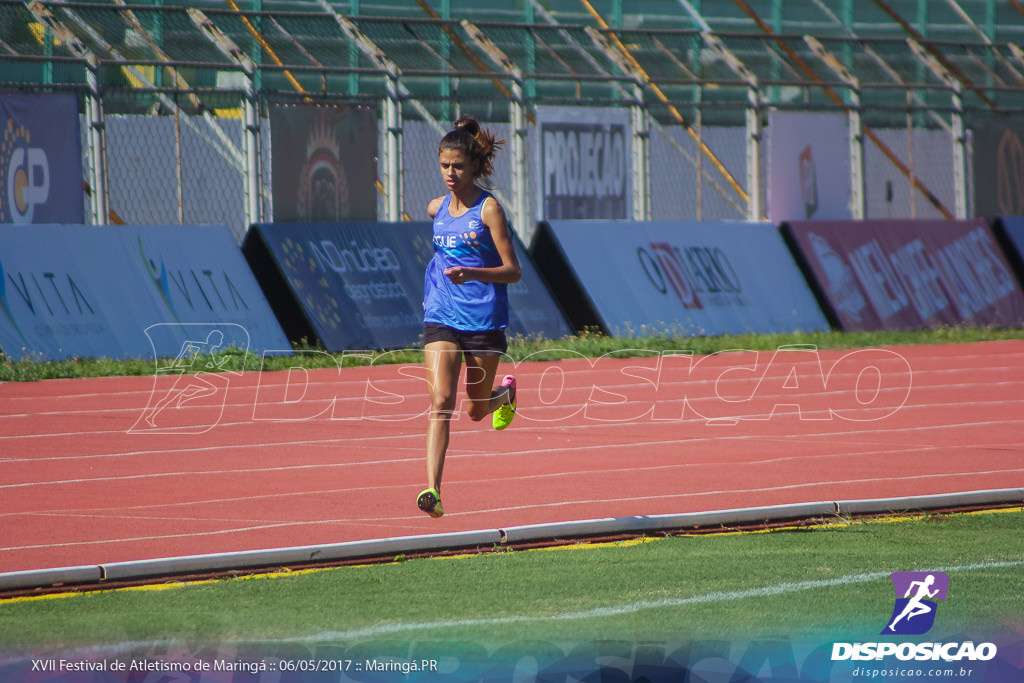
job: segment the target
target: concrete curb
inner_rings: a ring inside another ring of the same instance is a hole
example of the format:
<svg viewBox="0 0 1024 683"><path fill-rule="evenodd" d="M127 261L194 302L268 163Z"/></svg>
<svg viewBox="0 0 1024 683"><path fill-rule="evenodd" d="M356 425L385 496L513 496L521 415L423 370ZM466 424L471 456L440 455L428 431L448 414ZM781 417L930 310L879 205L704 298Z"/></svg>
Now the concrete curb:
<svg viewBox="0 0 1024 683"><path fill-rule="evenodd" d="M519 526L498 529L387 538L331 544L175 557L91 565L0 573L0 592L57 585L91 584L107 580L130 580L211 571L337 561L432 551L625 533L640 533L672 529L707 528L837 515L856 515L1016 503L1024 503L1024 487L898 498L829 501L692 513L597 519Z"/></svg>

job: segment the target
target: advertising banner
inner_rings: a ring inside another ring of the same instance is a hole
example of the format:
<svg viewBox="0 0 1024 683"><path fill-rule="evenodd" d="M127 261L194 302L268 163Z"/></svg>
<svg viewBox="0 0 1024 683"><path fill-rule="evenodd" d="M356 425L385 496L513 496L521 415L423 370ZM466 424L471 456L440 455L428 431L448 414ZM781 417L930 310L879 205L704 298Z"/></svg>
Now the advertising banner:
<svg viewBox="0 0 1024 683"><path fill-rule="evenodd" d="M936 221L792 222L785 224L822 296L827 300L843 330L915 329L945 325L1016 326L1024 322L1024 296L988 225L982 218L966 221Z"/></svg>
<svg viewBox="0 0 1024 683"><path fill-rule="evenodd" d="M422 309L425 269L433 253L431 224L427 222L396 223L264 224L253 226L242 248L266 291L287 291L292 295L286 300L271 300L290 338L317 338L327 350L402 348L422 344ZM558 338L572 332L533 268L525 249L514 239L524 275L520 282L509 286L510 314L509 333ZM299 318L288 314L288 309L301 311Z"/></svg>
<svg viewBox="0 0 1024 683"><path fill-rule="evenodd" d="M1024 217L1002 217L995 221L993 228L1008 261L1016 272L1019 282L1024 286Z"/></svg>
<svg viewBox="0 0 1024 683"><path fill-rule="evenodd" d="M583 222L555 221L544 223L532 250L537 264L576 327L595 324L615 336L664 334L709 335L753 332L758 333L828 329L827 322L776 227L768 223ZM588 301L594 316L591 321L574 301Z"/></svg>
<svg viewBox="0 0 1024 683"><path fill-rule="evenodd" d="M295 104L291 105L271 105L270 110L272 166L273 208L275 222L371 221L376 219L377 196L375 187L377 147L377 111L372 107L348 105L320 106Z"/></svg>
<svg viewBox="0 0 1024 683"><path fill-rule="evenodd" d="M1024 117L989 116L977 118L973 127L973 166L974 214L981 216L1011 216L1024 214Z"/></svg>
<svg viewBox="0 0 1024 683"><path fill-rule="evenodd" d="M539 149L535 152L542 165L540 176L541 217L548 219L625 219L631 214L630 197L631 133L629 113L623 110L610 109L537 107Z"/></svg>
<svg viewBox="0 0 1024 683"><path fill-rule="evenodd" d="M847 116L837 113L809 113L772 111L769 115L769 124L767 129L768 153L767 185L768 189L768 215L773 221L817 219L851 219L851 179Z"/></svg>
<svg viewBox="0 0 1024 683"><path fill-rule="evenodd" d="M1013 217L1001 217L998 222L998 225L1006 236L1010 246L1013 248L1018 257L1024 259L1024 217L1017 216Z"/></svg>
<svg viewBox="0 0 1024 683"><path fill-rule="evenodd" d="M236 347L257 352L290 353L291 348L231 234L225 226L0 226L0 348L11 358L62 359L74 357L143 358L174 358L192 346Z"/></svg>
<svg viewBox="0 0 1024 683"><path fill-rule="evenodd" d="M72 93L38 93L34 94L0 93L0 129L3 133L3 141L0 145L0 223L30 224L51 223L69 223L80 224L84 222L84 200L81 146L77 99Z"/></svg>

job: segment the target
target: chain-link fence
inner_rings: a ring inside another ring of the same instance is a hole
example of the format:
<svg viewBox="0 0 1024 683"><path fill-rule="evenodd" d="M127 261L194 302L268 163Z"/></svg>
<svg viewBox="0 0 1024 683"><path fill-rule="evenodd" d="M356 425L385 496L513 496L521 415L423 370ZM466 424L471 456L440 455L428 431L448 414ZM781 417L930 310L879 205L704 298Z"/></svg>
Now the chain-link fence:
<svg viewBox="0 0 1024 683"><path fill-rule="evenodd" d="M226 224L241 240L246 230L244 168L221 143L195 128L209 124L191 119L188 125L168 115L115 115L106 117L108 190L111 215L128 224ZM681 126L660 126L651 136L651 219L661 221L690 220L738 220L746 218L746 208L739 196L701 159L698 145ZM429 124L412 120L405 125L402 156L404 219L427 220L426 207L430 200L445 192L437 164L438 132ZM876 147L865 148L866 218L942 218L941 213L919 192L911 192L911 182ZM953 204L952 147L947 131L914 128L912 140L905 128L877 131L889 149L899 150L912 166L914 176L949 206ZM717 152L733 176L741 178L746 174L745 129L711 127L700 130L700 136ZM511 159L505 149L497 157L495 172L487 184L507 195L511 186ZM264 151L262 188L271 188L269 151L271 134L268 125L262 129L261 147ZM214 119L238 151L242 125L238 119ZM270 194L265 190L261 201L266 219L273 215ZM500 139L508 139L508 124L491 126ZM385 213L384 194L378 194L378 217ZM536 164L530 163L529 187L533 187ZM517 226L523 236L529 236L531 228Z"/></svg>
<svg viewBox="0 0 1024 683"><path fill-rule="evenodd" d="M124 114L105 117L107 180L110 209L126 224L227 224L239 238L245 233L245 163L240 151L241 123L238 119L220 118L207 121L186 114L170 115L138 115ZM209 129L216 125L216 132Z"/></svg>

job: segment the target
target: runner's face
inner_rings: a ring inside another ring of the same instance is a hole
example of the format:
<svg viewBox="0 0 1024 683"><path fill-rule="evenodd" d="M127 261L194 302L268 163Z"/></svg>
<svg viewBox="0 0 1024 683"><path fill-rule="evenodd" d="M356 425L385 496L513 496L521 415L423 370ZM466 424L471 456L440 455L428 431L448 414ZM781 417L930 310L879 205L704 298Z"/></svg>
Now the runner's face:
<svg viewBox="0 0 1024 683"><path fill-rule="evenodd" d="M463 152L456 150L444 149L439 152L440 171L449 191L459 191L471 185L475 181L476 173L476 166Z"/></svg>

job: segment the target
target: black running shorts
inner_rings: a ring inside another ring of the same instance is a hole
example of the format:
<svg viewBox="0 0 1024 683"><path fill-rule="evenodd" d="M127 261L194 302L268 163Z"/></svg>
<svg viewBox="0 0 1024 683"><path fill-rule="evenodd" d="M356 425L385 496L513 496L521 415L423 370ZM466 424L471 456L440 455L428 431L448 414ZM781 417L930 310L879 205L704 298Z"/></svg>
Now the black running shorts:
<svg viewBox="0 0 1024 683"><path fill-rule="evenodd" d="M483 355L506 354L508 347L507 338L503 329L492 330L477 332L466 332L453 329L447 326L433 323L424 323L424 344L441 341L453 342L460 351L477 355Z"/></svg>

